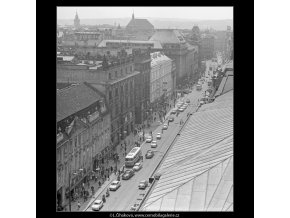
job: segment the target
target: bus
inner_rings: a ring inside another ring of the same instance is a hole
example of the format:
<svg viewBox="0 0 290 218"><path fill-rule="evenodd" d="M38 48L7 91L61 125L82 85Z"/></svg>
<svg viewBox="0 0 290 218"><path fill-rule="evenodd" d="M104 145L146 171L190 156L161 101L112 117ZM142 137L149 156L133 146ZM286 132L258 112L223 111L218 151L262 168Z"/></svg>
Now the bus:
<svg viewBox="0 0 290 218"><path fill-rule="evenodd" d="M138 162L142 155L141 148L139 147L134 147L127 155L125 158L125 166L128 167L132 167L134 166L136 162Z"/></svg>

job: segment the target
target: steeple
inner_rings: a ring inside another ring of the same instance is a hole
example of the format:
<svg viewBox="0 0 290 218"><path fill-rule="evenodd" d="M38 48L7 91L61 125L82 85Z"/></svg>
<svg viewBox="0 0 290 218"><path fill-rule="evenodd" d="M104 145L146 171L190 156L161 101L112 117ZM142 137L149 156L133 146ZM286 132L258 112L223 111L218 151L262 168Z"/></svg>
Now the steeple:
<svg viewBox="0 0 290 218"><path fill-rule="evenodd" d="M77 30L80 26L80 20L78 16L77 11L76 12L76 13L74 21L74 25Z"/></svg>

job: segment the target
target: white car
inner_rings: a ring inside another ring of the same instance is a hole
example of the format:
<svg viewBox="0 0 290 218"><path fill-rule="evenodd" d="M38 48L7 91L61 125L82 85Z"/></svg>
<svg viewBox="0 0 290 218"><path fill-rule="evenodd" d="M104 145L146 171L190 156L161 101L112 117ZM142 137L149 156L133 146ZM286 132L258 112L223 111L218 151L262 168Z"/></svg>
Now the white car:
<svg viewBox="0 0 290 218"><path fill-rule="evenodd" d="M109 190L114 191L112 190L116 191L121 185L121 182L116 180L114 181L113 181L109 187Z"/></svg>
<svg viewBox="0 0 290 218"><path fill-rule="evenodd" d="M92 208L92 210L97 211L99 211L103 206L103 201L101 200L97 200L93 203Z"/></svg>
<svg viewBox="0 0 290 218"><path fill-rule="evenodd" d="M157 146L157 141L152 141L151 144L151 148L156 148Z"/></svg>
<svg viewBox="0 0 290 218"><path fill-rule="evenodd" d="M183 109L182 107L178 109L179 112L183 112L184 111L184 107Z"/></svg>
<svg viewBox="0 0 290 218"><path fill-rule="evenodd" d="M153 138L150 136L149 135L146 139L146 143L148 143L152 142Z"/></svg>
<svg viewBox="0 0 290 218"><path fill-rule="evenodd" d="M156 139L160 140L161 138L161 133L157 133L156 138Z"/></svg>
<svg viewBox="0 0 290 218"><path fill-rule="evenodd" d="M133 168L134 171L139 171L142 167L142 165L139 161L137 164L136 162Z"/></svg>
<svg viewBox="0 0 290 218"><path fill-rule="evenodd" d="M162 128L163 130L167 130L168 129L168 125L166 124L164 124ZM178 108L178 110L179 110L179 109Z"/></svg>

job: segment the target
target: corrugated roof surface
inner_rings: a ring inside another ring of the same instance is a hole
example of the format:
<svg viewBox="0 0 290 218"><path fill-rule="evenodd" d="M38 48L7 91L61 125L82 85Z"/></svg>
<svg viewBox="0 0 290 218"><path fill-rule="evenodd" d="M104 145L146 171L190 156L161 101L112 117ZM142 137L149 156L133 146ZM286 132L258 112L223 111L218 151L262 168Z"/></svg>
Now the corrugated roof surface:
<svg viewBox="0 0 290 218"><path fill-rule="evenodd" d="M160 44L167 43L185 43L184 37L180 34L178 30L169 29L166 29L162 30L157 30L154 34L149 40L150 41L158 41L162 43Z"/></svg>
<svg viewBox="0 0 290 218"><path fill-rule="evenodd" d="M231 90L233 90L233 76L224 76L222 80L217 91L216 90L215 96L217 96L227 92Z"/></svg>
<svg viewBox="0 0 290 218"><path fill-rule="evenodd" d="M79 85L74 85L70 87L57 91L57 122L81 110L86 108L100 99L101 97L99 94L84 84L77 84Z"/></svg>
<svg viewBox="0 0 290 218"><path fill-rule="evenodd" d="M161 173L160 180L156 183L141 209L144 211L218 211L233 210L233 112L233 92L231 91L223 96L217 98L215 102L201 106L202 111L194 113L188 122L175 144L174 144L163 162L157 172Z"/></svg>

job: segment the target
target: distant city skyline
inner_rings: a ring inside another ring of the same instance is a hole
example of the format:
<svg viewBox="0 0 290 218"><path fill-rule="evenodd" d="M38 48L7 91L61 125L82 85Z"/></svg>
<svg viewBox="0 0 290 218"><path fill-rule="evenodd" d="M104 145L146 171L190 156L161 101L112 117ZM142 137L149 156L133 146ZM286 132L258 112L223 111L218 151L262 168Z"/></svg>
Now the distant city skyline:
<svg viewBox="0 0 290 218"><path fill-rule="evenodd" d="M132 16L133 12L136 18L161 18L176 19L199 20L212 20L233 19L233 7L137 7L132 6L128 7L57 7L57 19L74 19L76 12L77 12L80 19L93 19L116 18L128 18Z"/></svg>

